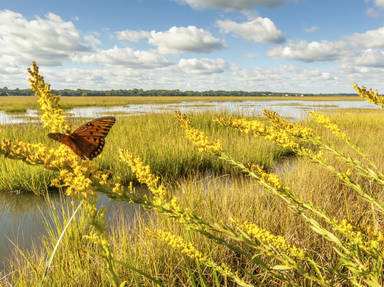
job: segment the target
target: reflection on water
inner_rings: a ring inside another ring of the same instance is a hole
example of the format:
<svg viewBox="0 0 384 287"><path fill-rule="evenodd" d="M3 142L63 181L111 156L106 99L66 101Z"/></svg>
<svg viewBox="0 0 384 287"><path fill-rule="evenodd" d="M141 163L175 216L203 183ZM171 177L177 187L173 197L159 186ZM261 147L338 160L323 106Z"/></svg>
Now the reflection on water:
<svg viewBox="0 0 384 287"><path fill-rule="evenodd" d="M73 108L67 111L71 117L84 117L91 118L109 115L113 115L121 113L119 116L125 116L154 113L163 113L172 112L177 110L183 113L189 112L208 111L239 113L246 115L260 115L263 109L269 109L279 113L280 115L298 120L303 119L309 110L318 109L353 108L367 108L378 109L378 106L362 101L314 101L292 100L286 101L282 100L254 101L248 101L216 102L205 102L201 101L189 102L184 102L168 104L136 104L124 106L106 107L83 107ZM36 110L29 109L25 114L8 114L0 110L0 124L12 124L37 121L39 116Z"/></svg>
<svg viewBox="0 0 384 287"><path fill-rule="evenodd" d="M30 194L25 194L19 195L0 192L0 271L7 269L6 262L16 251L12 243L16 244L21 250L25 250L33 246L40 246L40 239L42 235L46 234L45 225L45 220L52 224L51 219L49 215L53 209L61 218L62 207L70 206L70 200L67 198L58 194L51 194L49 197L50 203L43 197ZM127 219L126 222L133 222L139 208L136 205L110 200L104 195L99 203L104 205L107 209L106 215L107 221L111 223L115 219L123 216Z"/></svg>

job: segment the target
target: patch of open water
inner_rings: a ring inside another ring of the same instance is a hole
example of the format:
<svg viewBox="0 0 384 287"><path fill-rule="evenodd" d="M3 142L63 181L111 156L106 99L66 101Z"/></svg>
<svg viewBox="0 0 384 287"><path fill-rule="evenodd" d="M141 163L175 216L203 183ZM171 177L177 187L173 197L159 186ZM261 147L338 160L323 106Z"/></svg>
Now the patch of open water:
<svg viewBox="0 0 384 287"><path fill-rule="evenodd" d="M72 210L70 203L70 199L55 193L49 194L49 201L46 197L29 194L13 194L0 192L0 271L7 272L8 270L7 262L11 256L18 252L13 245L15 245L24 251L34 246L41 246L40 240L46 233L46 223L51 225L53 222L51 216L52 212L56 212L61 219L63 210ZM111 200L103 196L98 204L106 207L106 219L109 224L112 224L116 218L124 217L125 221L134 223L134 219L140 210L137 205L130 204L125 202Z"/></svg>

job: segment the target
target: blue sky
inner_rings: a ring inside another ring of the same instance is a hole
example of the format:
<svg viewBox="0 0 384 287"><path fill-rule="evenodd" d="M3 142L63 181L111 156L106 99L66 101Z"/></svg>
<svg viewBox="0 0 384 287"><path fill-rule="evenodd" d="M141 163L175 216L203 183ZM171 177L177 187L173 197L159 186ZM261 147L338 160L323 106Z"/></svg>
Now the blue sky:
<svg viewBox="0 0 384 287"><path fill-rule="evenodd" d="M384 85L384 0L340 0L336 1L296 0L191 0L67 1L12 1L2 0L0 4L0 87L19 88L28 88L26 68L35 60L40 67L41 72L55 89L133 89L230 90L328 93L346 92L351 93L353 82L383 91Z"/></svg>

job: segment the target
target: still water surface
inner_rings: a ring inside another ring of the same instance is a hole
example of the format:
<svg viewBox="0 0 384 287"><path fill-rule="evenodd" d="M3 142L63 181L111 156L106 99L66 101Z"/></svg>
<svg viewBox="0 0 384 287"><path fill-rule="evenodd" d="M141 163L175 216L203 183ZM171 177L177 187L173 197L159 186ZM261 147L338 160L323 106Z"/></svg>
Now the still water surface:
<svg viewBox="0 0 384 287"><path fill-rule="evenodd" d="M208 102L204 101L172 103L173 104L137 104L124 106L104 107L85 107L73 108L66 111L73 117L84 117L91 118L120 113L119 116L128 116L155 113L163 113L177 111L184 113L188 112L209 111L236 113L240 113L244 115L258 115L262 114L263 109L269 109L278 113L283 116L299 120L304 118L310 110L317 109L327 110L339 108L366 108L379 109L377 105L372 104L362 101L314 101L292 100L287 101L281 100L270 100L268 101L244 101L222 102ZM37 110L28 109L26 113L22 114L10 114L0 110L0 124L14 124L30 122L36 122L40 119Z"/></svg>
<svg viewBox="0 0 384 287"><path fill-rule="evenodd" d="M156 113L172 112L177 110L183 112L213 111L235 113L241 113L245 115L259 115L266 108L277 112L283 116L290 117L296 120L302 119L307 115L309 110L317 109L326 110L338 108L361 108L376 109L378 106L361 101L303 101L299 100L281 101L270 101L213 102L185 102L170 104L142 104L114 107L96 107L74 108L67 111L74 117L84 117L91 118L119 113L123 116ZM11 242L15 243L23 250L30 248L34 244L38 244L41 237L45 232L44 218L54 206L55 211L60 212L60 207L68 201L57 195L50 195L51 205L44 198L31 195L24 195L8 194L0 192L0 271L4 270L6 261L15 251ZM127 218L133 218L137 207L119 202L112 201L104 197L101 203L107 207L107 217L111 223L116 215L123 213ZM37 110L29 110L24 114L10 114L0 111L0 124L14 124L39 121Z"/></svg>
<svg viewBox="0 0 384 287"><path fill-rule="evenodd" d="M48 197L38 196L31 194L12 194L0 192L0 271L8 272L7 260L18 251L14 248L14 244L24 251L33 246L41 246L39 238L46 234L46 224L52 224L52 212L55 212L62 219L62 210L71 210L69 199L56 193L49 194ZM105 196L98 202L107 208L106 217L108 223L113 223L114 219L124 217L128 223L135 217L137 212L140 212L138 206L123 202L110 200Z"/></svg>

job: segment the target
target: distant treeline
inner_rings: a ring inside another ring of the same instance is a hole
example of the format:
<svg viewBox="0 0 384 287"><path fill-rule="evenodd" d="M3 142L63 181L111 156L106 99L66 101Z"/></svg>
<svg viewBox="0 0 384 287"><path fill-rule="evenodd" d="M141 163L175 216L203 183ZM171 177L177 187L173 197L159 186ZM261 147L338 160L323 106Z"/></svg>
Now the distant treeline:
<svg viewBox="0 0 384 287"><path fill-rule="evenodd" d="M90 90L79 89L75 90L65 89L63 90L53 90L52 92L57 95L64 96L135 96L204 96L231 96L235 97L248 96L356 96L356 94L318 94L286 93L278 92L260 91L256 92L238 91L225 91L221 90L213 91L214 90L206 91L191 91L169 90L145 90L141 89L119 90L108 90L104 91ZM33 92L29 89L8 89L7 87L0 89L0 96L33 96Z"/></svg>

